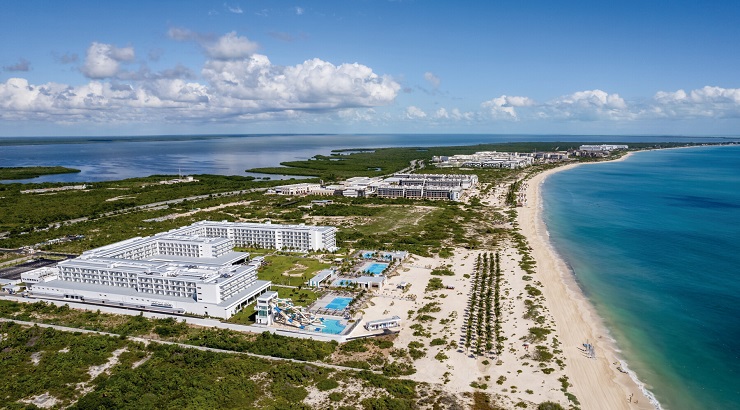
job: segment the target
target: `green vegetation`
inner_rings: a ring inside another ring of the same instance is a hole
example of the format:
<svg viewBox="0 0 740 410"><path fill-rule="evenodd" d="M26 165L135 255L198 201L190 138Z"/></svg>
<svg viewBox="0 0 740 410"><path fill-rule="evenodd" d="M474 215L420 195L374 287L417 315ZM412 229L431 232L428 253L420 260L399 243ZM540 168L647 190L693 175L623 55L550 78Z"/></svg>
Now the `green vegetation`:
<svg viewBox="0 0 740 410"><path fill-rule="evenodd" d="M321 262L316 259L297 256L273 255L269 255L265 257L265 262L258 272L258 278L264 280L269 280L278 285L302 286L313 276L319 271L330 267L330 264Z"/></svg>
<svg viewBox="0 0 740 410"><path fill-rule="evenodd" d="M238 352L247 352L270 356L308 361L323 360L334 352L337 347L337 342L321 342L309 339L300 339L277 335L267 332L255 335L224 329L190 327L171 318L163 319L149 319L142 316L123 316L90 311L81 311L70 309L67 305L57 306L43 301L31 304L0 300L0 317L19 320L54 324L84 329L138 336L148 335L153 331L162 339Z"/></svg>
<svg viewBox="0 0 740 410"><path fill-rule="evenodd" d="M501 311L501 283L502 277L499 254L490 254L484 253L478 255L474 272L473 285L470 300L471 311L466 322L465 349L474 348L475 354L480 355L490 351L495 347L496 352L501 352L503 348L503 343L506 338L501 331L502 324Z"/></svg>
<svg viewBox="0 0 740 410"><path fill-rule="evenodd" d="M430 278L430 279L425 289L426 292L430 292L442 289L444 288L444 286L442 282L442 279L438 278Z"/></svg>
<svg viewBox="0 0 740 410"><path fill-rule="evenodd" d="M560 404L555 402L548 401L546 402L541 403L537 406L537 410L565 410Z"/></svg>
<svg viewBox="0 0 740 410"><path fill-rule="evenodd" d="M440 268L436 268L431 271L431 275L442 276L454 276L454 272L452 271L448 268L438 267Z"/></svg>
<svg viewBox="0 0 740 410"><path fill-rule="evenodd" d="M79 169L75 169L58 166L47 167L37 166L31 167L0 167L0 180L11 180L30 179L45 175L76 173L82 172Z"/></svg>
<svg viewBox="0 0 740 410"><path fill-rule="evenodd" d="M529 334L524 339L529 342L536 343L542 342L546 340L548 335L552 332L550 329L538 327L529 327Z"/></svg>

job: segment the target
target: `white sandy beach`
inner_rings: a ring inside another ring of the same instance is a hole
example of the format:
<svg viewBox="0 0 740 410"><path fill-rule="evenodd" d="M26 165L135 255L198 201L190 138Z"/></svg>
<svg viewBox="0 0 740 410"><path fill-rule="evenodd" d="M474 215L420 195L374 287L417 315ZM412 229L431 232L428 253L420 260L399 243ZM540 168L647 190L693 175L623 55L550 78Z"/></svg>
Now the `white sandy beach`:
<svg viewBox="0 0 740 410"><path fill-rule="evenodd" d="M505 241L497 245L503 277L502 289L503 297L502 333L506 338L504 350L497 356L475 356L461 345L475 262L479 254L496 250L469 250L457 248L451 258L413 256L399 267L389 281L389 286L363 310L363 321L398 315L404 320L394 344L396 349L406 349L411 342L422 343L426 356L412 361L418 372L408 377L414 380L438 384L440 388L464 401L466 392L479 391L495 395L498 405L509 408L522 401L535 404L547 401L559 402L566 407L570 404L562 389L560 379L566 375L570 384L567 391L575 395L582 409L655 409L634 379L617 369L621 364L618 351L605 326L579 288L572 273L551 246L542 217L541 184L549 175L579 165L573 164L538 173L524 183L523 206L518 208L518 225L531 247L531 255L536 261L535 274L530 278L519 264L522 256L515 244ZM552 351L566 363L563 369L551 362L543 366L555 368L549 373L542 372L544 367L533 361L525 341L532 326L543 326L524 318L527 299L542 304L545 322L554 332L545 344L563 352ZM433 268L446 266L452 270L455 276L442 276L443 284L455 287L432 292L424 292ZM482 203L501 210L507 190L507 186L500 186L480 199ZM438 302L440 310L432 314L435 320L419 323L416 312L426 304ZM527 296L526 286L538 282L544 298ZM591 359L583 352L586 341L594 345L596 357ZM412 327L421 324L429 335L415 335ZM402 281L412 284L405 293L395 286ZM431 345L432 339L444 339L444 344ZM359 327L352 334L364 332ZM447 358L435 357L442 352ZM497 383L503 377L505 382Z"/></svg>
<svg viewBox="0 0 740 410"><path fill-rule="evenodd" d="M628 375L617 370L619 357L617 350L604 325L578 286L571 271L553 249L542 216L542 199L540 193L542 183L549 175L579 165L575 164L539 173L529 180L526 194L528 199L527 204L518 210L518 220L522 232L527 238L532 249L532 255L537 262L537 277L544 285L542 290L547 300L547 305L557 324L557 332L562 343L567 365L566 371L573 385L572 391L579 399L583 409L653 409L651 402L643 393L637 383ZM579 349L587 341L594 345L597 359L588 359Z"/></svg>

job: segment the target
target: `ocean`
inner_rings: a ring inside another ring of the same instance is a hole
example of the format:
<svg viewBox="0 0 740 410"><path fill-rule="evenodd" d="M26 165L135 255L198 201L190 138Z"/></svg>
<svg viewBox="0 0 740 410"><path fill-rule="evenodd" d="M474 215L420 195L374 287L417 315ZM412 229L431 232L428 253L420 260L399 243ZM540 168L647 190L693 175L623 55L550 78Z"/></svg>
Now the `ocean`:
<svg viewBox="0 0 740 410"><path fill-rule="evenodd" d="M665 409L740 409L740 146L716 146L639 152L622 161L581 166L551 175L543 185L544 218L554 247L574 272L579 284L605 322L630 368Z"/></svg>
<svg viewBox="0 0 740 410"><path fill-rule="evenodd" d="M334 149L415 146L450 146L501 142L542 141L646 142L677 141L681 142L702 141L710 142L728 140L723 138L635 136L507 135L453 134L419 135L397 134L362 135L292 135L235 135L213 136L202 135L184 136L112 137L0 138L0 167L39 166L63 166L80 169L81 173L42 176L31 180L9 181L3 182L91 182L147 176L157 174L211 174L268 177L262 174L251 174L244 171L251 168L276 166L285 161L304 160L319 154L327 155Z"/></svg>

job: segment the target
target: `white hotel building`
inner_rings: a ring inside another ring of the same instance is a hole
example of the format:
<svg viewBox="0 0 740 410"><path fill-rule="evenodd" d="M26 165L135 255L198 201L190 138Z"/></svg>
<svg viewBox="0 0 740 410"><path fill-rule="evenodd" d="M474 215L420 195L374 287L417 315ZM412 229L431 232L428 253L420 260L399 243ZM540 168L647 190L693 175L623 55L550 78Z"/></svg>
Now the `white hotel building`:
<svg viewBox="0 0 740 410"><path fill-rule="evenodd" d="M332 249L336 247L334 236L336 228L294 225L246 224L206 221L148 237L131 239L85 252L78 258L62 261L54 268L44 268L22 274L32 283L31 294L43 297L138 309L202 315L227 318L255 301L257 297L270 289L271 282L257 279L257 260L244 265L250 254L232 251L235 245L257 245L279 249L290 247L294 249Z"/></svg>

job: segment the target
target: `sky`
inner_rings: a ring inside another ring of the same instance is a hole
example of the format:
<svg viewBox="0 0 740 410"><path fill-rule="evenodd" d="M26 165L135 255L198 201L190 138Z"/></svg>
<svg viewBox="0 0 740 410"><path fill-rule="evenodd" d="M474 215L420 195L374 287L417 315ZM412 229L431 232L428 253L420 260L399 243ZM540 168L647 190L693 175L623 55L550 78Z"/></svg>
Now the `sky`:
<svg viewBox="0 0 740 410"><path fill-rule="evenodd" d="M740 135L740 1L539 1L325 0L303 1L90 1L6 0L0 14L0 137L47 136L292 133L415 133L715 135Z"/></svg>

